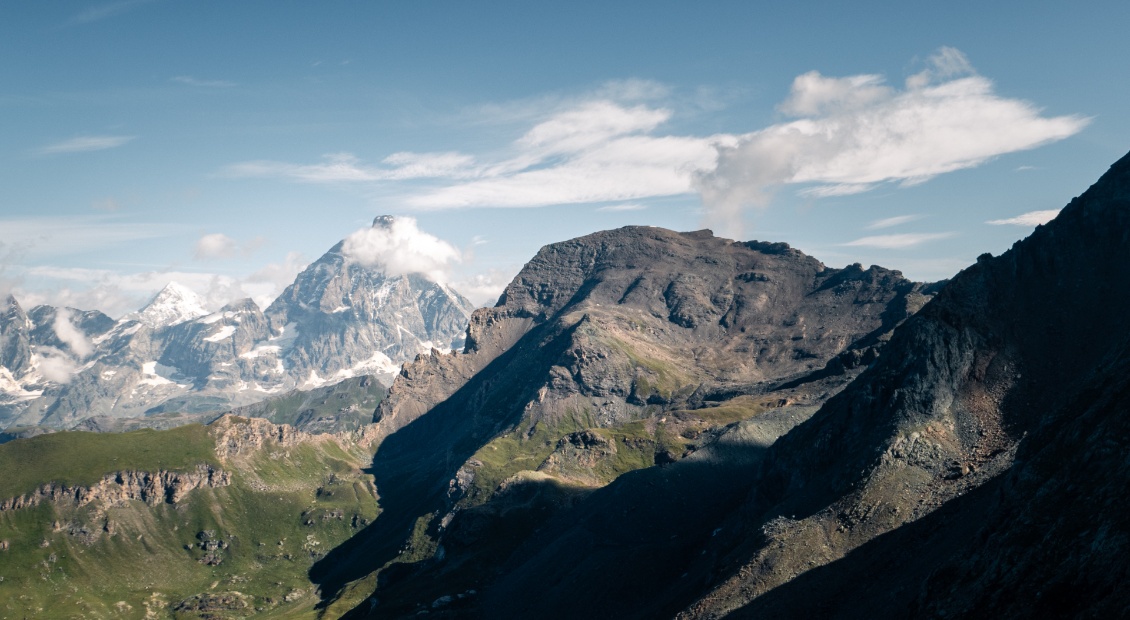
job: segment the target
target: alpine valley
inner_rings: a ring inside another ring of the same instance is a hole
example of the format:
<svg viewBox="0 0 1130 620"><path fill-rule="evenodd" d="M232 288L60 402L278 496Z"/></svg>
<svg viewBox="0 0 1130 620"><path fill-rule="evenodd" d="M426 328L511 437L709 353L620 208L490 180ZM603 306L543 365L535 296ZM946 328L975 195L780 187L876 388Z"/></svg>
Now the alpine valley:
<svg viewBox="0 0 1130 620"><path fill-rule="evenodd" d="M247 299L210 314L189 290L172 284L140 311L115 321L98 312L40 306L26 311L10 297L0 319L0 383L6 441L0 449L0 616L110 618L631 618L1120 617L1128 610L1130 407L1130 154L1050 222L1000 256L984 255L948 282L918 283L880 266L831 268L784 243L727 240L706 232L629 226L548 245L527 263L492 307L473 310L462 295L419 274L395 275L353 261L340 243L307 268L265 311Z"/></svg>

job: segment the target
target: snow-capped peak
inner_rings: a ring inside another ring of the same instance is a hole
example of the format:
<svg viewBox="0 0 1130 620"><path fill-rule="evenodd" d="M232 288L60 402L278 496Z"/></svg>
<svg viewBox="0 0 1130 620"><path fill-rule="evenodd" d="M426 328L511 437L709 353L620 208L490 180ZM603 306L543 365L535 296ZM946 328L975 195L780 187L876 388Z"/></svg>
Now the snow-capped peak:
<svg viewBox="0 0 1130 620"><path fill-rule="evenodd" d="M204 306L203 300L194 292L186 287L175 282L169 282L148 304L132 317L144 324L154 329L173 325L210 314Z"/></svg>

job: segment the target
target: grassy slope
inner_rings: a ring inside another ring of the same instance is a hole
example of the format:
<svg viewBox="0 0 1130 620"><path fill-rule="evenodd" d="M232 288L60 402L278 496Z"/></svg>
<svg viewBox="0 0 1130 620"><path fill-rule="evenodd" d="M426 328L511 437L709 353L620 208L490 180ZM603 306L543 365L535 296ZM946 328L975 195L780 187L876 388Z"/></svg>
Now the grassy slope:
<svg viewBox="0 0 1130 620"><path fill-rule="evenodd" d="M0 617L142 618L150 611L158 618L200 617L201 613L175 613L178 602L203 600L233 609L214 609L213 618L240 617L258 612L277 617L312 617L316 599L306 574L314 560L376 517L377 507L370 477L360 472L370 456L365 449L344 449L329 440L286 448L273 445L250 458L221 465L233 473L231 486L193 491L178 505L162 504L152 508L138 501L102 510L92 505L81 508L47 503L31 509L0 513L0 541L7 541L7 550L0 550ZM54 478L73 484L91 481L118 469L176 469L216 461L207 427L191 426L165 431L142 431L119 435L62 433L0 445L0 462L5 472L18 473L17 482L5 479L6 489L33 488L48 478L34 472L51 470ZM200 536L224 542L223 562L216 566L204 565Z"/></svg>
<svg viewBox="0 0 1130 620"><path fill-rule="evenodd" d="M0 497L5 499L31 492L44 483L55 482L72 486L79 485L88 486L98 481L106 473L127 470L149 471L192 469L197 463L219 464L213 451L214 442L204 426L190 425L166 431L143 430L120 434L103 434L80 432L61 432L8 442L0 446Z"/></svg>

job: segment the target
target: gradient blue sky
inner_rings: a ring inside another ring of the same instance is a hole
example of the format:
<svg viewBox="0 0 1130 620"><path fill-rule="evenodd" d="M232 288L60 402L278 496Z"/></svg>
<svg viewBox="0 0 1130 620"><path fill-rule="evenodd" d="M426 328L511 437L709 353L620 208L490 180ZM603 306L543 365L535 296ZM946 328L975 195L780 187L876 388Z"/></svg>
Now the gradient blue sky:
<svg viewBox="0 0 1130 620"><path fill-rule="evenodd" d="M1029 232L1041 213L1014 224L988 224L1061 208L1130 148L1130 83L1125 78L1130 2L773 3L748 2L231 2L128 0L117 2L0 2L0 288L13 291L25 306L47 302L124 314L172 279L194 288L214 306L245 295L266 303L306 264L383 213L414 217L395 240L353 235L367 260L380 262L394 251L405 269L417 264L485 305L541 245L629 223L688 230L710 227L723 237L786 241L832 266L879 263L925 281L949 277L984 251L999 253Z"/></svg>

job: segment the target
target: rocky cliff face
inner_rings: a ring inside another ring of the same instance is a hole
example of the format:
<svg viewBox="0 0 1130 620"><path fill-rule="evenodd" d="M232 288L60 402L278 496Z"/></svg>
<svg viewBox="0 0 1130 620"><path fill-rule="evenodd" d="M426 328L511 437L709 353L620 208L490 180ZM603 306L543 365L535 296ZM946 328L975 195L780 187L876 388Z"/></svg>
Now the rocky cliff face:
<svg viewBox="0 0 1130 620"><path fill-rule="evenodd" d="M441 532L458 531L460 540L473 540L501 524L511 502L530 503L524 491L531 481L580 488L600 486L632 469L681 460L696 452L719 429L774 409L787 409L761 430L775 436L801 420L877 355L890 330L928 300L930 290L881 267L832 269L784 244L721 240L708 232L678 233L656 228L628 227L544 247L506 289L497 306L472 314L464 351L446 355L433 352L405 365L377 412L377 428L385 438L372 465L385 512L370 531L372 539L325 562L324 588L330 592L348 570L372 570L396 552L380 547L397 542L422 514L434 511L441 544L452 564L467 566L476 554L489 563L506 556L479 551L483 545L458 547ZM431 574L407 581L415 583L441 578Z"/></svg>
<svg viewBox="0 0 1130 620"><path fill-rule="evenodd" d="M0 501L0 511L20 510L37 506L43 502L67 503L73 507L81 507L96 503L101 509L122 505L129 501L141 501L152 506L161 503L177 504L191 491L203 487L213 488L230 485L230 473L205 465L198 465L194 471L178 472L159 470L153 472L121 471L105 475L99 482L91 486L72 486L50 483L41 486L32 493Z"/></svg>
<svg viewBox="0 0 1130 620"><path fill-rule="evenodd" d="M383 382L390 382L403 362L434 348L461 347L471 307L467 300L449 288L417 274L392 276L346 259L340 243L308 267L264 313L251 299L238 300L211 314L190 289L171 283L141 310L113 323L101 313L37 308L30 320L12 298L0 326L0 365L0 387L6 400L0 403L0 424L43 425L66 428L89 416L137 417L166 412L199 413L248 404L295 389L312 389L354 377L373 375ZM33 352L52 357L55 373L35 372ZM387 225L386 219L379 218L375 225Z"/></svg>

